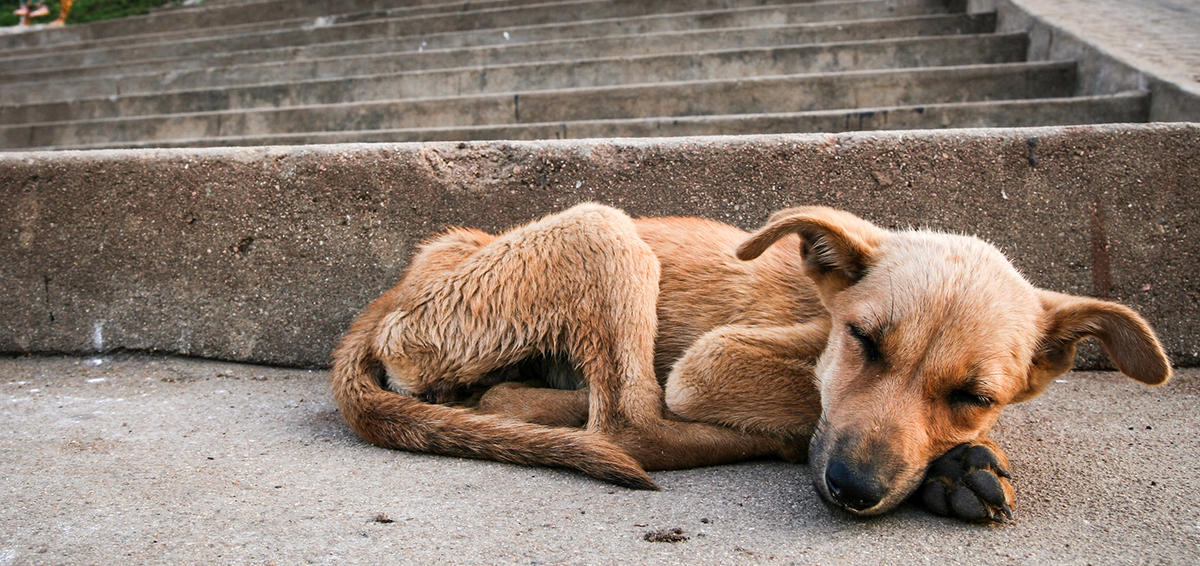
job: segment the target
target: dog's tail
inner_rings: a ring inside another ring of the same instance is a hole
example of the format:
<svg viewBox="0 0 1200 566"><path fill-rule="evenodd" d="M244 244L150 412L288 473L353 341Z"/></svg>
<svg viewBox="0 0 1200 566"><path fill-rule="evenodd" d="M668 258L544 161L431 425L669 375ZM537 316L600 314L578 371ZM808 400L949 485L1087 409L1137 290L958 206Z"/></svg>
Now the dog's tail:
<svg viewBox="0 0 1200 566"><path fill-rule="evenodd" d="M380 447L494 460L525 465L541 465L574 469L601 480L636 489L658 489L653 481L635 460L614 444L594 433L577 429L546 427L492 415L479 414L463 409L424 402L414 397L385 390L378 380L382 369L371 347L374 323L378 318L370 315L374 308L369 309L352 324L334 353L331 380L334 397L350 427L365 440Z"/></svg>

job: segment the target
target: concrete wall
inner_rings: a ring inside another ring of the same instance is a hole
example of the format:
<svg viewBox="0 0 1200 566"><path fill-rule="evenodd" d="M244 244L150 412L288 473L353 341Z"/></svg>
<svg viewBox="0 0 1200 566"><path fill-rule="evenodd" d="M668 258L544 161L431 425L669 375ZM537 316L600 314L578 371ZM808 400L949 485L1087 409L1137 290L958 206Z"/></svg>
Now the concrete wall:
<svg viewBox="0 0 1200 566"><path fill-rule="evenodd" d="M751 229L775 209L808 202L843 207L891 228L917 225L978 234L1003 247L1033 282L1055 290L1109 297L1133 305L1155 324L1177 364L1199 363L1200 266L1200 125L1177 124L753 137L368 145L0 154L0 346L0 351L88 353L118 349L147 350L270 364L322 366L338 334L362 305L395 282L416 242L452 223L498 230L587 199L608 203L641 215L689 214L712 217Z"/></svg>

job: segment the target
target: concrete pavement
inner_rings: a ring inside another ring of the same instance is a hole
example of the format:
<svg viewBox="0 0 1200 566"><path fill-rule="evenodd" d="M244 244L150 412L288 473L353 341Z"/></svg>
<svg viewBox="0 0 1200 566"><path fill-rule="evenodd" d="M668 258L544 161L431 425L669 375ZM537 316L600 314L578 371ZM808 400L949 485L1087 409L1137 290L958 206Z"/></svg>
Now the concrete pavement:
<svg viewBox="0 0 1200 566"><path fill-rule="evenodd" d="M988 528L935 518L912 506L877 520L855 520L833 512L816 498L805 467L769 461L653 475L662 492L637 492L614 487L572 473L385 450L364 444L348 430L330 401L323 371L291 370L184 359L134 356L101 358L8 358L0 364L0 564L327 564L331 563L498 564L1193 564L1200 560L1200 475L1195 472L1200 443L1200 370L1184 370L1168 385L1152 390L1112 373L1070 373L1036 400L1008 408L995 432L1012 459L1018 502L1014 523ZM677 543L646 542L646 533L677 528L689 539Z"/></svg>
<svg viewBox="0 0 1200 566"><path fill-rule="evenodd" d="M1200 16L1200 3L1190 0L1014 0L1019 7L1050 24L1078 37L1114 57L1147 73L1172 82L1195 93L1200 93Z"/></svg>
<svg viewBox="0 0 1200 566"><path fill-rule="evenodd" d="M1082 92L1097 93L1141 88L1151 92L1149 121L1200 121L1200 74L1195 73L1200 57L1200 35L1195 32L1200 22L1200 3L1193 1L1163 0L997 0L998 30L1027 32L1030 40L1029 60L1073 60L1077 62L1080 80L1078 87Z"/></svg>

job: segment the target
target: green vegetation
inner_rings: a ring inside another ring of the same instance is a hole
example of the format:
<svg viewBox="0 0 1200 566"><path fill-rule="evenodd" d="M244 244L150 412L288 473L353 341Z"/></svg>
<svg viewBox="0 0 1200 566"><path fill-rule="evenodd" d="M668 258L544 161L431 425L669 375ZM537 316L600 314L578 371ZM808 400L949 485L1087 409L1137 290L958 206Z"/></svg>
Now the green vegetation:
<svg viewBox="0 0 1200 566"><path fill-rule="evenodd" d="M76 0L72 7L67 23L74 24L146 14L152 9L166 4L179 3L178 0ZM22 2L13 0L0 0L0 26L16 25L20 18L12 13ZM46 5L52 11L50 15L35 19L34 23L48 23L57 18L60 4L57 0L47 0Z"/></svg>

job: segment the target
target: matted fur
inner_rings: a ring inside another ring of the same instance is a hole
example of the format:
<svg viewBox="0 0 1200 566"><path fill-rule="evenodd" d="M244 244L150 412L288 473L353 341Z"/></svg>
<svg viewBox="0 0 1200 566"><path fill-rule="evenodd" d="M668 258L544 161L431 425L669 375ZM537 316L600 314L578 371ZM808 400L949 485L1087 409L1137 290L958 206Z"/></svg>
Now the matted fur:
<svg viewBox="0 0 1200 566"><path fill-rule="evenodd" d="M631 219L620 210L586 203L495 236L474 230L452 229L422 245L399 284L375 301L356 319L333 355L332 389L349 425L367 441L387 447L576 469L592 476L632 487L654 487L644 470L692 467L772 455L799 460L811 453L816 488L826 500L859 515L886 512L918 488L930 463L960 443L984 446L994 454L1002 502L983 491L984 520L1011 504L1005 456L986 436L1004 404L1031 398L1070 366L1078 339L1096 336L1122 372L1149 384L1167 380L1171 369L1152 331L1135 312L1113 303L1038 290L1024 280L995 248L975 238L921 231L891 232L843 211L814 206L779 211L754 235L714 221L692 218ZM544 381L564 385L563 366L585 386L578 391L546 389ZM952 491L960 478L936 478ZM977 509L950 513L979 519Z"/></svg>

